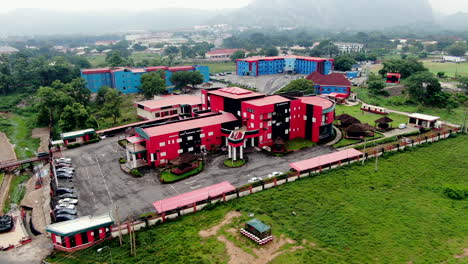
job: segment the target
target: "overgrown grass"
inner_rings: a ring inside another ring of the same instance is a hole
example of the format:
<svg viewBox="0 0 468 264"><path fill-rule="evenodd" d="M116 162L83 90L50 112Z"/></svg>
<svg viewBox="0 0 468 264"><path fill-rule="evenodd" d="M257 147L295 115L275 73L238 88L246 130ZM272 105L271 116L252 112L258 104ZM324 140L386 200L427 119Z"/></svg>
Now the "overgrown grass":
<svg viewBox="0 0 468 264"><path fill-rule="evenodd" d="M35 126L36 122L36 114L26 112L20 115L11 113L7 118L0 116L0 131L6 133L11 143L15 145L15 151L18 159L34 156L38 148L40 143L40 139L36 138L32 138L32 130Z"/></svg>
<svg viewBox="0 0 468 264"><path fill-rule="evenodd" d="M351 106L341 105L337 105L336 108L336 114L337 116L345 113L350 115L358 119L363 123L367 123L374 127L375 123L375 119L376 120L384 116L384 115L377 114L369 112L363 111L360 109L361 105ZM409 122L408 121L408 117L407 116L394 113L389 113L391 114L386 115L393 120L392 126L398 126L398 124L405 123Z"/></svg>
<svg viewBox="0 0 468 264"><path fill-rule="evenodd" d="M125 94L121 95L124 99L122 104L120 108L121 113L121 117L117 118L117 121L114 125L113 118L109 117L110 118L99 118L98 121L99 129L104 129L122 125L140 121L142 120L137 117L136 107L134 106L134 102L138 100L139 96L138 94Z"/></svg>
<svg viewBox="0 0 468 264"><path fill-rule="evenodd" d="M338 148L342 147L347 146L358 143L363 142L366 140L368 141L384 137L384 135L376 132L373 137L366 137L365 140L355 139L350 139L342 138L340 141L333 145L334 148Z"/></svg>
<svg viewBox="0 0 468 264"><path fill-rule="evenodd" d="M301 138L294 138L296 139L289 140L286 142L285 146L287 150L292 151L299 150L303 148L310 147L315 145L315 143L309 140Z"/></svg>
<svg viewBox="0 0 468 264"><path fill-rule="evenodd" d="M14 204L19 205L25 194L26 190L24 183L29 179L31 175L29 174L22 174L18 176L13 176L10 187L9 198L5 201L4 212L5 213L7 213L11 208L11 204Z"/></svg>
<svg viewBox="0 0 468 264"><path fill-rule="evenodd" d="M198 232L219 223L227 211L236 210L243 212L243 222L250 212L272 227L275 237L283 234L301 243L305 239L304 249L278 256L272 263L459 263L461 259L453 258L457 254L461 254L468 245L468 227L466 223L466 211L468 200L453 200L443 195L446 184L467 185L468 149L468 136L460 136L453 139L443 141L421 148L379 159L378 171L374 171L374 162L369 162L363 166L358 164L294 182L226 203L210 210L204 210L168 223L137 232L137 258L130 257L128 236L123 237L124 245L120 248L118 239L104 242L89 249L69 255L65 253L57 253L47 260L52 263L109 263L109 255L96 253L96 249L106 246L111 247L114 263L225 263L229 260L224 244L218 241L215 236L205 239L199 237ZM251 243L244 246L254 247Z"/></svg>
<svg viewBox="0 0 468 264"><path fill-rule="evenodd" d="M210 73L215 74L215 73L226 72L235 72L236 70L236 65L235 63L230 61L226 62L206 62L198 63L187 61L186 61L181 64L187 65L202 64L200 65L208 66L210 70Z"/></svg>
<svg viewBox="0 0 468 264"><path fill-rule="evenodd" d="M468 62L462 63L445 63L433 62L429 60L424 60L423 62L425 67L429 69L429 71L437 75L438 72L445 72L445 76L450 77L455 77L457 73L457 75L468 76Z"/></svg>

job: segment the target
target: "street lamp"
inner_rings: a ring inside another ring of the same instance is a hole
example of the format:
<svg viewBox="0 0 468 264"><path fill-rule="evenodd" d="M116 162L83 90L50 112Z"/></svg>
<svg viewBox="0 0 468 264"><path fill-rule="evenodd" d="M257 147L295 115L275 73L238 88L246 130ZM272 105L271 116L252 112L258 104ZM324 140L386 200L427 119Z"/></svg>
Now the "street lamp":
<svg viewBox="0 0 468 264"><path fill-rule="evenodd" d="M112 254L111 252L111 248L107 246L104 246L104 247L97 249L98 254L99 253L101 252L106 248L110 249L109 250L110 257L111 263L112 264L113 264Z"/></svg>

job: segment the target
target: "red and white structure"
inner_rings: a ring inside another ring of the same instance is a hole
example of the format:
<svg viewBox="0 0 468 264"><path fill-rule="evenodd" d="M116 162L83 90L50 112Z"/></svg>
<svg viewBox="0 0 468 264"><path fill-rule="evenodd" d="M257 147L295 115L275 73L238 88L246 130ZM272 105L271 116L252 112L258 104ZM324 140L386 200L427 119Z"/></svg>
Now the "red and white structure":
<svg viewBox="0 0 468 264"><path fill-rule="evenodd" d="M196 95L171 95L154 98L156 99L151 100L136 102L135 105L137 108L137 114L139 118L146 120L155 120L172 118L180 116L192 116L193 111L200 110L202 105L201 97Z"/></svg>
<svg viewBox="0 0 468 264"><path fill-rule="evenodd" d="M241 49L216 49L218 50L213 50L206 53L205 54L205 58L211 60L216 60L220 61L225 60L230 60L232 55L237 51L242 51L246 52L245 50Z"/></svg>

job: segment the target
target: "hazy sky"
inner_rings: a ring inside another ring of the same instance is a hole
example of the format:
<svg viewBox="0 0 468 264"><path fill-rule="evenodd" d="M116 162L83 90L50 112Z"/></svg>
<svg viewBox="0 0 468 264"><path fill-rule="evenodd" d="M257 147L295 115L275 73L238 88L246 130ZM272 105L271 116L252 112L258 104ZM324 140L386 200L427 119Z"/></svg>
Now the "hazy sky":
<svg viewBox="0 0 468 264"><path fill-rule="evenodd" d="M134 2L126 0L82 0L78 1L56 0L3 0L1 6L0 12L5 11L10 11L19 8L36 8L60 10L80 11L87 10L109 10L109 8L125 10L143 10L154 9L164 7L176 7L197 8L210 9L233 8L245 6L252 0L169 0L141 0ZM435 11L446 13L454 13L459 11L468 12L468 0L430 0ZM408 0L410 3L412 0Z"/></svg>

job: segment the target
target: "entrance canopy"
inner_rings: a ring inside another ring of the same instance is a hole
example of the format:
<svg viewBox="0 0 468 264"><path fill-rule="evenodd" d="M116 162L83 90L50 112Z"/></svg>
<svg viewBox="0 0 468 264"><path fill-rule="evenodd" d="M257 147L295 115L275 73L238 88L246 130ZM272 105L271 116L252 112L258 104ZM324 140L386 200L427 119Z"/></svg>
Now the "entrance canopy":
<svg viewBox="0 0 468 264"><path fill-rule="evenodd" d="M159 201L155 201L153 204L157 212L161 213L165 212L196 203L197 202L205 200L210 197L214 197L219 196L226 193L231 192L236 190L236 188L228 182L226 181L221 183L213 185L197 190L168 198Z"/></svg>
<svg viewBox="0 0 468 264"><path fill-rule="evenodd" d="M335 163L340 161L344 161L358 157L364 154L356 149L347 149L344 150L325 155L320 156L305 160L289 164L289 166L296 170L296 171L301 172L307 171Z"/></svg>

